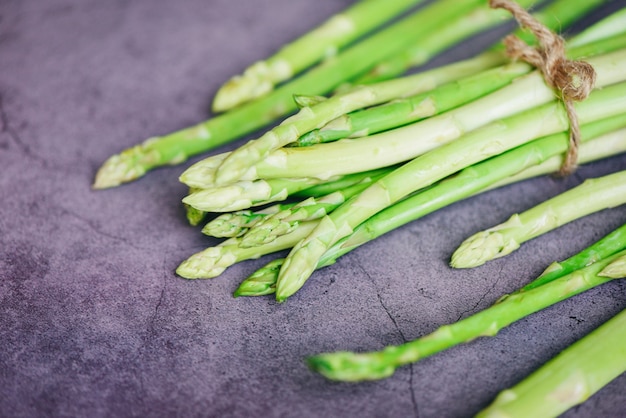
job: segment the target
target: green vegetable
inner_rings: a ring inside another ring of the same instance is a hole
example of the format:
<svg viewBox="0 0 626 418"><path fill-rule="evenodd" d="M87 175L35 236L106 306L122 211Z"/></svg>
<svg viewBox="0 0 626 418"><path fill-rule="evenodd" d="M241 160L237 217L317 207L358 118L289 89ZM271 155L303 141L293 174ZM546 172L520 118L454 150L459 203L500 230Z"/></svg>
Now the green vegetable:
<svg viewBox="0 0 626 418"><path fill-rule="evenodd" d="M622 252L524 293L513 295L485 310L452 324L443 326L432 333L416 340L400 345L387 347L381 351L363 353L345 352L338 352L316 355L308 358L307 363L312 369L333 380L348 381L374 380L389 377L397 368L417 361L446 349L482 336L493 336L504 327L533 313L612 280L611 278L603 276L602 270L614 260L626 254ZM620 339L624 339L624 333L616 332ZM600 361L596 356L594 361ZM525 416L538 416L531 414Z"/></svg>
<svg viewBox="0 0 626 418"><path fill-rule="evenodd" d="M229 238L242 236L252 227L271 214L279 212L294 204L276 204L257 211L246 210L224 213L218 216L203 227L202 232L203 234L215 237L225 237Z"/></svg>
<svg viewBox="0 0 626 418"><path fill-rule="evenodd" d="M428 186L461 169L543 136L567 130L569 121L561 104L553 102L493 123L418 157L390 173L322 219L316 229L306 238L293 248L281 270L276 289L276 299L282 301L297 291L315 269L321 256L336 242L351 233L356 226L378 212L418 190ZM576 106L581 125L626 112L626 82L594 91L587 100ZM598 86L602 85L603 71L598 71Z"/></svg>
<svg viewBox="0 0 626 418"><path fill-rule="evenodd" d="M410 46L400 53L376 65L371 71L355 80L354 84L378 82L396 77L415 67L423 64L432 57L432 45L448 45L469 37L477 32L506 21L511 18L511 13L484 8L478 9L447 24L440 33L434 34L423 41ZM577 3L575 8L570 0L555 0L540 10L533 13L534 17L549 29L555 31L561 31L583 16L604 2L604 0L595 0ZM530 44L534 44L535 40L531 32L519 29L514 34ZM528 8L530 3L517 1L520 6ZM600 39L600 35L596 37L588 36L588 41ZM501 49L502 44L498 43L492 49ZM623 27L616 26L610 30L623 30Z"/></svg>
<svg viewBox="0 0 626 418"><path fill-rule="evenodd" d="M97 189L112 187L141 177L148 171L160 166L181 163L191 156L213 149L262 127L297 108L292 96L294 93L313 95L327 93L345 80L360 74L370 68L383 58L403 49L426 34L437 30L441 23L484 5L481 0L467 0L460 3L455 0L441 0L419 10L396 23L347 49L306 73L266 95L199 124L164 136L151 138L108 159L98 171L93 187Z"/></svg>
<svg viewBox="0 0 626 418"><path fill-rule="evenodd" d="M317 269L334 263L339 257L392 230L420 218L445 206L489 189L502 186L532 177L556 172L562 164L562 154L566 151L569 140L567 133L560 133L536 140L495 157L471 166L423 191L417 193L383 210L360 224L353 233L334 244L319 260ZM626 124L626 119L622 114L618 116L582 126L582 142L579 152L579 163L585 163L620 153L626 152L626 129L610 131ZM248 296L255 296L253 289L261 289L259 294L273 293L282 261L276 259L268 269L262 268L241 283ZM602 240L588 250L595 261L621 250L620 245L626 245L626 240L621 234L606 241ZM563 269L553 268L553 272L544 280L543 275L534 282L526 286L523 290L535 287L535 282L543 284L555 278L587 265L590 258L582 255L575 258L576 263L562 262ZM260 279L261 285L253 284Z"/></svg>
<svg viewBox="0 0 626 418"><path fill-rule="evenodd" d="M540 417L556 417L574 406L584 402L601 388L626 370L626 309L566 349L539 369L513 387L500 392L494 402L476 416L486 418L506 417L511 418ZM626 268L621 265L619 277L626 277ZM606 271L598 274L605 275Z"/></svg>
<svg viewBox="0 0 626 418"><path fill-rule="evenodd" d="M257 139L251 141L235 150L222 161L215 174L215 182L219 184L226 184L243 177L251 165L264 159L273 151L297 141L299 137L314 129L319 128L336 118L349 112L430 90L441 84L502 63L505 59L502 54L491 53L436 69L414 75L369 85L359 86L349 91L335 95L310 107L304 107L295 115L287 119Z"/></svg>
<svg viewBox="0 0 626 418"><path fill-rule="evenodd" d="M260 206L269 203L286 199L291 193L304 190L312 185L319 183L320 179L310 178L286 178L284 179L274 179L250 181L243 181L222 187L203 189L197 189L183 199L183 203L199 210L210 212L225 212L246 209L252 206Z"/></svg>
<svg viewBox="0 0 626 418"><path fill-rule="evenodd" d="M282 148L274 151L263 161L248 168L243 179L252 180L259 178L292 177L316 177L323 179L335 176L374 169L395 164L412 159L458 138L464 134L487 124L555 100L555 95L552 89L548 87L540 73L536 71L516 79L513 83L490 94L465 105L441 114L406 126L350 141L340 141L303 147ZM620 81L624 78L623 67L626 63L626 48L614 52L589 58L587 61L594 66L598 74L596 86L608 85ZM202 172L203 162L198 162L180 177L186 179L198 177L195 172ZM212 166L216 165L209 158L204 160ZM196 184L185 180L185 184Z"/></svg>
<svg viewBox="0 0 626 418"><path fill-rule="evenodd" d="M219 245L208 248L192 255L178 266L176 273L182 277L189 279L206 279L215 277L221 274L225 269L234 264L244 260L255 259L268 254L290 248L299 240L312 230L316 223L311 223L303 222L295 230L288 234L282 235L270 243L250 248L244 248L239 245L239 238L232 238L223 242Z"/></svg>
<svg viewBox="0 0 626 418"><path fill-rule="evenodd" d="M268 93L279 83L289 79L323 59L336 55L338 50L376 28L382 25L411 7L423 2L423 0L359 0L352 6L333 16L301 37L285 45L275 54L248 67L243 73L232 78L218 90L213 102L213 111L224 111Z"/></svg>
<svg viewBox="0 0 626 418"><path fill-rule="evenodd" d="M513 215L506 222L475 234L464 241L452 256L451 265L456 268L469 268L479 266L490 260L508 255L525 242L569 222L592 213L626 203L626 170L593 179L587 179L580 185L548 200L522 213Z"/></svg>
<svg viewBox="0 0 626 418"><path fill-rule="evenodd" d="M354 196L366 188L387 172L382 172L376 176L363 179L363 181L319 198L311 197L292 206L287 207L283 210L267 217L262 221L253 226L242 238L241 246L251 247L261 244L270 242L277 237L290 231L297 227L300 222L319 219L326 215L350 198Z"/></svg>
<svg viewBox="0 0 626 418"><path fill-rule="evenodd" d="M518 292L523 292L542 285L571 272L593 263L622 250L626 249L626 223L583 251L563 261L551 264L536 280L521 288Z"/></svg>

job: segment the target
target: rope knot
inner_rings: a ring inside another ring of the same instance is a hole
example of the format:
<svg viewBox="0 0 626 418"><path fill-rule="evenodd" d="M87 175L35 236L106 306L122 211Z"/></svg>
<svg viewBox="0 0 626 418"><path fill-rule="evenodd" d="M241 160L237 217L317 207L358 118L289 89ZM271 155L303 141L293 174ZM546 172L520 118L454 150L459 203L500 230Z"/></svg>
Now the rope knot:
<svg viewBox="0 0 626 418"><path fill-rule="evenodd" d="M567 59L565 55L565 42L563 38L552 32L530 15L527 11L512 0L490 0L490 7L504 9L510 12L522 27L530 30L538 40L538 47L533 48L514 35L507 36L504 40L507 55L513 59L520 59L536 67L542 72L547 83L553 88L558 91L561 99L564 103L570 122L570 142L567 154L561 167L560 174L565 175L572 173L575 169L580 139L580 131L578 121L573 102L585 100L593 89L596 77L595 71L591 65L583 61L575 61Z"/></svg>

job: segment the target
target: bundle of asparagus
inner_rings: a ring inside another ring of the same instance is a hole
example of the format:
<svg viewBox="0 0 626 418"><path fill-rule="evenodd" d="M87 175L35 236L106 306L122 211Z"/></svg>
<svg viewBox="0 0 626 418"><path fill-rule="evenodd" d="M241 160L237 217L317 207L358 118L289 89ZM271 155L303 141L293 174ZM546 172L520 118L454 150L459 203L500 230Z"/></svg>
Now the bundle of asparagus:
<svg viewBox="0 0 626 418"><path fill-rule="evenodd" d="M517 291L502 298L489 308L452 324L442 326L431 334L398 346L390 346L381 351L365 353L337 352L316 355L306 359L310 367L330 379L344 381L356 381L380 379L390 376L399 367L419 360L460 344L482 337L494 336L503 328L535 312L612 280L626 277L626 226L625 224L590 247L562 262L552 264L535 280ZM477 416L496 417L556 416L583 401L626 370L626 357L624 325L625 316L623 312L613 319L569 348L512 389L502 391L493 403ZM544 216L550 211L544 206L539 208L545 211Z"/></svg>
<svg viewBox="0 0 626 418"><path fill-rule="evenodd" d="M420 64L475 33L495 26L510 18L508 14L488 9L482 0L440 0L418 8L401 19L390 23L392 19L422 1L418 0L387 1L359 0L354 6L284 48L264 63L256 64L242 76L236 78L221 89L215 107L229 110L204 122L164 136L154 137L110 157L97 172L93 187L97 189L112 187L140 178L150 170L165 165L182 163L192 156L209 151L259 129L296 110L298 105L293 99L294 94L313 96L329 93L344 84L355 82L364 74L413 48L418 50L410 54L412 58L398 71L406 71L410 65ZM600 4L603 0L592 0L574 5L564 0L556 0L540 12L538 17L552 29L565 28L589 11ZM398 95L403 96L415 92L411 90L390 92L391 96L372 97L363 107L387 101ZM504 59L502 55L482 63L483 68L501 63ZM335 53L332 59L319 62L330 48ZM521 0L520 5L532 6L533 0ZM304 69L309 70L298 77L290 78ZM234 91L231 99L224 98L225 93ZM259 80L259 85L250 86L250 80ZM371 33L376 28L386 24L384 28ZM273 89L273 83L280 83L277 89Z"/></svg>
<svg viewBox="0 0 626 418"><path fill-rule="evenodd" d="M233 213L216 219L204 228L204 232L218 236L227 236L215 226L225 224L235 238L196 254L181 264L176 272L186 278L207 278L216 276L232 263L294 247L286 262L275 262L268 271L280 273L278 279L256 274L236 291L237 295L257 294L250 290L251 283L263 283L261 293L276 292L276 299L283 301L299 289L314 270L334 260L332 248L354 248L374 236L372 225L391 218L392 209L405 213L403 221L387 221L386 225L399 225L435 209L478 192L548 158L562 154L567 147L568 122L560 103L539 73L524 63L509 63L472 74L411 97L343 114L317 131L310 129L319 119L340 107L352 93L342 93L306 107L295 117L286 120L256 141L252 141L233 152L210 157L191 166L179 178L194 190L182 202L200 211ZM577 106L584 142L598 137L598 143L623 138L626 86L621 68L626 61L625 36L619 31L569 49L570 56L587 56L597 72L596 90L589 99ZM417 81L477 62L473 59L431 71L368 86L369 92L408 81L412 87ZM299 203L271 206L255 213L249 208L286 200L298 192L308 197ZM309 146L284 146L303 137L308 144L312 135L324 138ZM606 155L613 155L623 149L610 144ZM324 183L329 193L321 197L316 191ZM581 154L602 149L594 144ZM369 135L355 139L344 138L365 134ZM342 186L332 191L332 185L338 183Z"/></svg>
<svg viewBox="0 0 626 418"><path fill-rule="evenodd" d="M339 257L389 231L450 204L491 189L532 177L557 172L570 146L571 109L565 110L561 98L544 74L527 63L509 59L500 42L476 57L403 77L397 77L466 38L510 18L509 13L488 8L483 0L438 0L389 23L423 0L361 0L266 60L258 62L227 82L217 94L212 109L225 113L181 131L148 140L107 160L97 174L94 188L112 187L133 180L162 165L180 163L193 155L213 149L296 112L257 138L230 152L213 155L187 168L179 178L191 191L183 200L191 224L199 224L209 212L223 213L204 225L202 233L226 240L189 257L176 269L179 275L188 279L213 278L235 263L291 248L288 257L276 259L241 282L234 296L274 295L281 303L299 290L315 270L334 263ZM495 335L500 329L530 314L610 280L626 276L624 226L583 253L548 268L539 278L478 314L442 328L421 339L373 353L337 352L309 357L310 367L331 379L356 381L388 377L399 367L476 337ZM567 58L587 60L597 75L590 96L574 107L580 126L579 164L626 152L626 18L625 8L568 41ZM451 266L469 268L508 254L526 241L585 214L626 203L626 171L585 183L466 241L453 255ZM582 342L530 379L543 379L541 387L532 380L502 394L484 414L527 414L531 404L540 408L552 398L539 399L532 389L563 390L562 376L593 373L580 351L606 337L612 346L624 345L616 328L623 327L623 314ZM575 2L555 0L534 15L544 28L554 30L566 27L602 1ZM599 366L587 393L592 393L626 368L623 349L617 369ZM549 406L557 414L585 398L570 396L569 402ZM579 73L569 73L566 81L576 89L582 82ZM535 42L526 31L515 32L527 43ZM572 356L582 361L572 373ZM519 0L520 6L531 7L533 0Z"/></svg>

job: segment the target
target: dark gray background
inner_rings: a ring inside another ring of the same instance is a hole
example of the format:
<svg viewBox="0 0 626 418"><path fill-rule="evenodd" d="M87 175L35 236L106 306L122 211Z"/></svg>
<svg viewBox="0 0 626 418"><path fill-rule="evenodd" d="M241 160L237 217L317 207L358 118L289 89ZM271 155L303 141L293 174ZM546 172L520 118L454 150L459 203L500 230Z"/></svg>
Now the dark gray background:
<svg viewBox="0 0 626 418"><path fill-rule="evenodd" d="M378 239L314 275L305 288L281 306L269 298L232 299L231 294L243 278L272 258L241 263L212 281L185 281L172 273L180 261L214 242L186 224L180 200L187 190L176 180L183 167L159 169L140 181L116 189L95 192L89 188L97 167L109 156L151 135L167 133L208 118L210 97L224 80L351 3L347 1L232 0L0 0L0 417L50 417L197 416L220 417L378 416L469 417L488 404L500 390L514 384L554 355L626 307L624 281L610 283L518 322L491 339L480 339L403 368L387 380L358 384L332 383L310 372L301 361L305 355L341 349L372 350L410 340L479 310L535 277L551 262L581 250L626 220L624 206L590 216L530 242L512 255L472 270L456 271L447 266L450 254L464 238L569 188L586 178L626 168L624 155L584 167L566 180L545 177L491 192L450 207ZM623 374L582 406L567 412L568 417L624 417L626 378ZM493 32L436 59L439 64L468 56L494 40ZM612 1L586 20L592 22L625 2Z"/></svg>

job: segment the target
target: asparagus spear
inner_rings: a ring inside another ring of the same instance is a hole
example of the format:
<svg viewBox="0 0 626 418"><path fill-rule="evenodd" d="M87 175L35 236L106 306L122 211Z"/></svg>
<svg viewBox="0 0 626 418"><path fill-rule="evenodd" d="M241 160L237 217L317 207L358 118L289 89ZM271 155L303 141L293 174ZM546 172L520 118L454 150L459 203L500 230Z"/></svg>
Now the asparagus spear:
<svg viewBox="0 0 626 418"><path fill-rule="evenodd" d="M469 37L478 30L481 30L480 25L490 26L499 22L503 22L511 18L510 14L499 15L492 13L488 13L488 9L479 9L457 20L456 24L447 25L442 32L420 43L411 46L400 53L380 63L366 74L358 78L355 83L367 83L378 82L398 76L410 69L427 62L423 59L429 59L428 51L424 51L424 44L432 42L437 43L449 42L459 36L463 39ZM581 3L574 8L570 0L555 0L532 15L547 28L553 31L561 31L586 14L604 2L604 0L594 0ZM518 28L514 34L530 45L536 42L531 32ZM624 26L619 26L609 21L606 25L605 33L611 30L622 32ZM588 41L600 39L600 35L594 37L585 35ZM499 42L490 49L497 50L501 48L503 44ZM531 5L517 2L521 6L527 8ZM584 43L584 39L577 44Z"/></svg>
<svg viewBox="0 0 626 418"><path fill-rule="evenodd" d="M344 114L328 123L322 127L308 132L298 138L296 144L300 146L309 146L314 144L333 141L343 138L355 138L370 135L401 126L442 113L463 104L468 103L487 94L495 91L511 83L514 79L531 71L532 67L523 63L514 63L471 75L444 85L430 91L406 98L393 101L382 105Z"/></svg>
<svg viewBox="0 0 626 418"><path fill-rule="evenodd" d="M320 129L313 130L301 136L296 143L307 146L317 143L333 141L342 138L354 138L369 135L411 123L446 111L472 101L505 86L518 77L529 72L532 67L521 63L515 63L494 68L448 83L430 91L375 107L348 113L330 122ZM605 53L626 47L626 34L622 34L569 50L569 55L574 58L586 57L592 54Z"/></svg>
<svg viewBox="0 0 626 418"><path fill-rule="evenodd" d="M451 265L456 268L469 268L479 266L490 260L508 255L525 242L569 222L592 213L626 203L626 171L622 171L594 179L587 179L580 185L548 200L520 214L515 214L505 222L475 234L464 241L452 256Z"/></svg>
<svg viewBox="0 0 626 418"><path fill-rule="evenodd" d="M333 264L341 256L390 231L433 212L438 209L489 189L502 186L532 177L556 172L562 164L562 155L566 151L569 139L567 133L561 133L542 138L467 168L426 190L417 193L383 210L359 225L352 234L338 241L320 258L316 269ZM580 164L600 159L626 151L626 132L624 128L611 132L610 130L626 124L626 119L621 115L594 123L582 126L582 140L579 157ZM247 296L260 295L273 293L283 258L258 270L241 284ZM595 254L594 261L612 254L622 249L620 246L626 245L626 239L620 234L605 243L604 240L590 248L591 254ZM542 284L589 264L590 257L582 255L576 259L575 264L569 261L563 262L563 269L555 269L548 279L544 280L542 275L535 281ZM535 287L534 282L521 289L525 290Z"/></svg>
<svg viewBox="0 0 626 418"><path fill-rule="evenodd" d="M210 150L262 127L282 116L295 110L296 105L292 98L293 93L308 94L325 94L345 80L364 72L381 59L403 49L407 45L420 39L424 34L434 31L444 22L482 5L482 0L468 0L459 4L456 0L441 0L421 9L389 27L343 51L334 58L314 68L306 74L286 83L269 94L209 120L165 136L151 138L108 159L98 171L93 187L98 189L116 186L143 176L147 171L163 165L181 163L191 156Z"/></svg>
<svg viewBox="0 0 626 418"><path fill-rule="evenodd" d="M385 176L367 189L344 204L322 219L315 230L292 249L281 270L276 289L276 300L283 301L297 291L304 283L315 269L321 256L338 240L350 234L356 226L371 216L421 188L429 186L439 180L461 169L543 136L567 130L568 126L567 118L561 104L551 103L522 113L486 126L463 137L416 158ZM593 92L587 100L577 105L579 120L583 124L626 112L626 83L621 83Z"/></svg>
<svg viewBox="0 0 626 418"><path fill-rule="evenodd" d="M533 72L518 78L511 84L477 100L442 114L409 125L351 141L340 141L299 148L283 148L274 151L264 160L249 168L242 179L251 180L258 178L289 177L318 177L322 178L378 168L406 161L451 141L465 133L496 120L509 116L554 100L556 95L546 84L538 70ZM588 62L594 66L598 75L596 86L611 84L623 80L623 67L626 62L626 48L614 52L589 58ZM195 173L191 172L182 176L193 177Z"/></svg>
<svg viewBox="0 0 626 418"><path fill-rule="evenodd" d="M626 371L626 309L566 349L539 369L513 387L500 392L492 404L482 411L476 416L485 418L490 417L556 417L574 406L582 403L612 380ZM621 265L619 277L626 277L626 268Z"/></svg>
<svg viewBox="0 0 626 418"><path fill-rule="evenodd" d="M515 295L478 313L452 324L442 326L432 333L416 340L400 345L387 347L381 351L364 353L340 352L321 354L307 358L307 363L312 369L333 380L350 381L375 380L390 377L398 367L412 363L446 349L482 336L494 336L499 331L510 324L540 310L612 280L612 278L602 276L602 270L619 256L626 255L626 252L622 252L524 293Z"/></svg>
<svg viewBox="0 0 626 418"><path fill-rule="evenodd" d="M293 204L283 204L279 203L257 211L246 210L224 213L218 216L203 227L202 232L203 234L215 237L224 237L231 238L241 236L248 231L251 227L260 222L269 215L282 211Z"/></svg>
<svg viewBox="0 0 626 418"><path fill-rule="evenodd" d="M320 198L310 197L295 205L290 206L279 212L267 217L262 221L253 226L242 238L240 246L255 246L261 244L270 242L277 237L288 232L297 227L300 222L319 219L329 213L348 199L359 193L389 171L381 171L377 176L369 177L358 183Z"/></svg>
<svg viewBox="0 0 626 418"><path fill-rule="evenodd" d="M318 178L287 178L283 179L274 179L250 181L242 181L222 187L217 187L197 190L183 198L183 203L199 210L210 212L226 212L246 209L253 206L259 206L278 201L285 200L292 192L304 190L311 186L320 182Z"/></svg>
<svg viewBox="0 0 626 418"><path fill-rule="evenodd" d="M387 102L390 100L430 90L441 84L504 62L505 58L502 54L496 53L483 55L451 65L411 76L387 81L376 84L360 86L347 92L335 95L310 107L304 107L295 115L285 120L279 125L264 134L260 138L248 142L231 153L219 166L215 175L215 181L220 184L225 184L242 177L246 172L249 166L266 158L272 151L296 141L302 135L312 130L320 127L340 116L351 111Z"/></svg>
<svg viewBox="0 0 626 418"><path fill-rule="evenodd" d="M626 248L626 223L583 251L563 261L553 263L534 281L518 290L518 292L523 292L542 285L564 275L593 263Z"/></svg>
<svg viewBox="0 0 626 418"><path fill-rule="evenodd" d="M176 271L179 276L189 279L205 279L217 277L227 268L236 263L244 260L255 259L271 253L287 249L291 247L313 229L315 222L303 222L293 231L278 238L270 243L250 248L244 248L239 245L239 238L232 238L215 247L210 247L191 256L179 265Z"/></svg>
<svg viewBox="0 0 626 418"><path fill-rule="evenodd" d="M213 101L213 110L217 112L224 111L268 93L279 83L287 80L325 58L336 54L338 50L362 36L392 19L411 7L423 2L423 0L401 0L390 2L386 0L361 0L345 10L334 15L320 25L294 41L285 45L275 54L264 60L256 62L246 69L243 73L232 78L219 89Z"/></svg>

